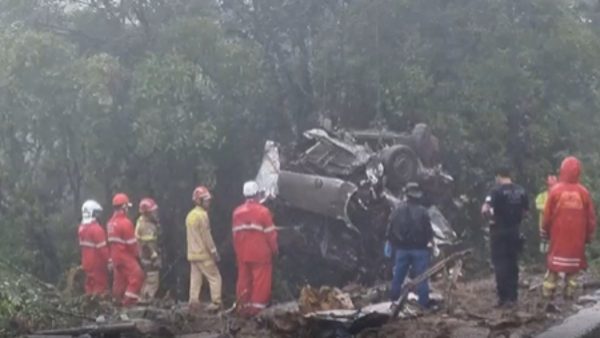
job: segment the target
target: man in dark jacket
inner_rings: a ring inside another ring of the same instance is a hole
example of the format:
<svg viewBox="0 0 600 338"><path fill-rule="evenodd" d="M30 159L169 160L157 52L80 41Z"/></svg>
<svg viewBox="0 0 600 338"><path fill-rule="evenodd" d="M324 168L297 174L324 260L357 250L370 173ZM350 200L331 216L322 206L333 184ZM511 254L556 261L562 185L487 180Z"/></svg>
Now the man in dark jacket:
<svg viewBox="0 0 600 338"><path fill-rule="evenodd" d="M418 203L423 194L417 183L408 183L405 189L407 198L407 202L396 209L390 216L390 221L386 234L387 239L392 245L395 262L393 277L391 288L391 297L393 301L397 300L400 296L402 284L410 268L415 276L419 276L429 268L430 260L430 252L427 245L433 241L433 231L430 219L426 208ZM427 280L418 285L417 290L420 305L426 308L429 304L429 285Z"/></svg>
<svg viewBox="0 0 600 338"><path fill-rule="evenodd" d="M528 197L523 187L513 183L510 177L510 168L502 167L497 170L496 185L489 194L482 208L482 213L493 217L493 222L490 228L490 235L491 257L495 272L498 300L498 307L513 307L516 303L518 295L518 281L519 277L518 258L523 246L523 242L520 236L520 224L529 207Z"/></svg>

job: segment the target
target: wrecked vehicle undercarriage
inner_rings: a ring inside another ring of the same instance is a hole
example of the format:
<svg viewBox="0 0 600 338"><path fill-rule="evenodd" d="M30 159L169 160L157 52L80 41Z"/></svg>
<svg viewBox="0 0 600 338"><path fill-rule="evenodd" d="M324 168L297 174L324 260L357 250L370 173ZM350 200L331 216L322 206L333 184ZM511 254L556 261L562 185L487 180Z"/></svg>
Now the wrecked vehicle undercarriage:
<svg viewBox="0 0 600 338"><path fill-rule="evenodd" d="M373 130L359 131L312 129L304 133L305 141L297 147L289 161L280 154L278 145L272 141L266 141L264 156L256 179L264 194L265 202L272 203L276 214L286 215L277 218L280 228L281 246L294 251L295 255L287 255L286 259L293 260L284 264L295 267L296 272L298 266L307 264L309 269L317 263L325 271L309 283L342 283L354 279L368 282L383 278L388 274L382 249L385 238L385 230L390 211L404 199L403 188L407 182L419 182L424 192L423 204L428 207L434 228L436 245L434 251L439 254L439 248L455 244L457 236L437 206L447 198L452 177L444 172L438 158L438 141L425 124L417 124L411 133L397 133Z"/></svg>

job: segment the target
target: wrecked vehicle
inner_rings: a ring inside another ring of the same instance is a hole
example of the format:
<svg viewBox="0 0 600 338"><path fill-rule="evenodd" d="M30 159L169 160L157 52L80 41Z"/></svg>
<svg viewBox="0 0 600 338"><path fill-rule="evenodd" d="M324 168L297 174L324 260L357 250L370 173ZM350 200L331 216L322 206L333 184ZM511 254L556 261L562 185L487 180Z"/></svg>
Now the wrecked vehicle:
<svg viewBox="0 0 600 338"><path fill-rule="evenodd" d="M278 220L282 236L282 246L293 248L298 261L290 262L294 266L318 261L330 275L314 283L344 281L354 278L373 280L386 276L385 260L382 250L387 222L391 210L404 199L402 188L409 182L419 182L424 192L423 204L428 207L434 228L436 245L435 252L441 246L455 244L456 235L443 215L435 205L447 196L452 177L444 172L438 160L438 141L425 124L417 124L411 133L395 133L387 131L327 131L323 129L311 129L304 133L305 142L300 144L289 161L283 161L277 144L271 140L266 142L263 160L256 179L264 194L264 201L273 201L276 214L284 208L285 212Z"/></svg>

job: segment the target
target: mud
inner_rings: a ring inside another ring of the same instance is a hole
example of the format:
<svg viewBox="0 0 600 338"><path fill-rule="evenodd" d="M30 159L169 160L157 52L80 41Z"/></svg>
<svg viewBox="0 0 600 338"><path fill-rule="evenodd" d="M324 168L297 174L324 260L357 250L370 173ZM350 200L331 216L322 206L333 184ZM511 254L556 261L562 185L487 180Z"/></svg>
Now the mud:
<svg viewBox="0 0 600 338"><path fill-rule="evenodd" d="M443 299L434 310L425 313L413 312L410 318L395 319L382 326L366 329L353 336L358 338L375 337L415 337L419 338L442 337L458 338L499 337L513 338L520 337L534 337L545 331L547 333L540 338L569 337L573 335L564 335L564 331L559 331L559 335L547 335L552 332L551 327L559 324L566 318L577 312L578 316L564 322L567 328L586 328L580 331L582 337L594 337L600 310L598 294L589 293L586 297L581 297L578 303L558 301L557 305L560 311L552 313L546 311L546 306L541 297L541 275L524 274L520 290L520 301L516 307L509 309L496 309L495 284L491 277L472 281L458 281L455 288L450 291L445 287L443 279L432 283L432 290ZM154 334L138 336L149 337L177 337L193 334L198 337L292 337L335 338L350 337L348 333L333 326L310 326L308 320L302 315L297 302L290 302L277 305L265 310L261 317L249 320L238 318L231 314L209 314L201 310L192 312L184 305L160 303L153 307L130 311L128 317L152 321L160 330L153 328ZM385 298L386 290L379 288L365 288L355 285L342 290L360 297L351 299L356 307L360 307L381 301ZM93 304L88 302L76 311L89 314L102 312L107 313L106 307L96 304L95 311L89 311ZM113 317L118 316L119 311L113 313ZM79 324L91 323L85 320ZM106 320L111 321L108 315Z"/></svg>
<svg viewBox="0 0 600 338"><path fill-rule="evenodd" d="M410 320L397 320L382 327L373 337L417 337L421 338L462 337L477 338L482 337L533 337L545 331L551 326L574 312L579 308L576 304L561 302L560 308L564 311L557 313L546 313L546 305L541 296L539 286L542 276L531 276L520 287L519 303L515 308L507 309L496 309L495 284L491 278L465 283L459 283L454 293L456 304L453 308L443 308L439 312L427 314L421 317Z"/></svg>

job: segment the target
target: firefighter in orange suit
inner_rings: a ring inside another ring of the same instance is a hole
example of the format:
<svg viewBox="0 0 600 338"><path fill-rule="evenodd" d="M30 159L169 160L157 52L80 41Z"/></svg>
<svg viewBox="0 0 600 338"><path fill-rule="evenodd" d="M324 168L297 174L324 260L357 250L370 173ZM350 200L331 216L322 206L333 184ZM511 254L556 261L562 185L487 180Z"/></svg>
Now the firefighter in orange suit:
<svg viewBox="0 0 600 338"><path fill-rule="evenodd" d="M244 195L247 201L234 210L232 227L234 248L237 258L238 276L236 289L238 308L242 315L254 316L267 307L270 301L272 284L272 259L278 252L277 233L271 212L259 203L259 189L256 181L245 182L243 189Z"/></svg>
<svg viewBox="0 0 600 338"><path fill-rule="evenodd" d="M108 273L109 251L107 244L106 235L104 230L97 220L102 210L101 204L93 200L89 200L82 204L82 220L78 230L79 243L81 250L81 265L86 275L85 286L85 291L86 295L101 295L107 293L108 283Z"/></svg>
<svg viewBox="0 0 600 338"><path fill-rule="evenodd" d="M128 196L122 193L115 195L112 202L114 210L114 214L107 224L108 237L113 265L113 296L117 301L121 301L124 306L130 306L136 304L140 299L140 292L144 279L144 273L138 261L139 252L135 234L134 226L127 216L128 210L131 206Z"/></svg>

